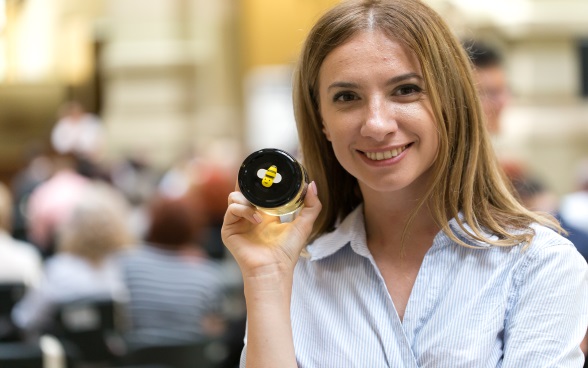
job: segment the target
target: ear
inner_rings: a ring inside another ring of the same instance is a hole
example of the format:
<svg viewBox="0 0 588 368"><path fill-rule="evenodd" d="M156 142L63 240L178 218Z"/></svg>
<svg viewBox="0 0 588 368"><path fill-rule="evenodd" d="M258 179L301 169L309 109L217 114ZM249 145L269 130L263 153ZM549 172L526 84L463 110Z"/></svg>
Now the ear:
<svg viewBox="0 0 588 368"><path fill-rule="evenodd" d="M328 141L331 141L330 133L327 127L325 125L323 120L322 125L322 132L323 132L325 136Z"/></svg>

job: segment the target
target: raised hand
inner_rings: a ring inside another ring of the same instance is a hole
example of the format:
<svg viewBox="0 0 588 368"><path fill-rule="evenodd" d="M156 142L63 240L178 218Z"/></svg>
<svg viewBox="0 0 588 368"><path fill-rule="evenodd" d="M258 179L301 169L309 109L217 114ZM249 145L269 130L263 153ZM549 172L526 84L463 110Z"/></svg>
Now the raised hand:
<svg viewBox="0 0 588 368"><path fill-rule="evenodd" d="M313 181L309 186L304 202L304 206L294 221L287 223L280 223L279 218L263 214L253 207L239 191L232 192L228 199L229 204L224 219L222 230L222 238L224 243L231 252L239 265L244 276L255 275L269 268L275 269L275 265L280 270L288 272L292 271L302 250L306 244L315 220L321 209L321 204L317 196L316 185Z"/></svg>

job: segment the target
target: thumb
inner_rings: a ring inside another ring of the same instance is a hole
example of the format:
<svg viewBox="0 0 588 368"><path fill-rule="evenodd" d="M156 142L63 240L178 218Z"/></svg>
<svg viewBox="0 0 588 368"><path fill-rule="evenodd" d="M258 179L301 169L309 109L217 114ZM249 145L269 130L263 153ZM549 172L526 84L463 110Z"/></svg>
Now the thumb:
<svg viewBox="0 0 588 368"><path fill-rule="evenodd" d="M312 230L314 223L320 212L322 208L322 205L318 197L316 184L313 180L308 186L308 189L304 201L304 205L300 212L294 221L296 224L296 226L308 236Z"/></svg>

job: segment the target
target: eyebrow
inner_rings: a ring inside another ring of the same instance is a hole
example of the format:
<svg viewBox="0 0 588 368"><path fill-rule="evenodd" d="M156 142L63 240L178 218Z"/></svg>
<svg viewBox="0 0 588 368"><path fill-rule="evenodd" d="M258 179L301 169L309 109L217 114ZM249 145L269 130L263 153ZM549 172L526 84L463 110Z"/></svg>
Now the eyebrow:
<svg viewBox="0 0 588 368"><path fill-rule="evenodd" d="M386 83L386 85L390 85L398 83L406 80L413 79L418 79L419 81L423 81L423 77L414 72L411 72L390 78ZM357 84L350 82L346 82L342 81L340 82L335 82L328 86L327 90L331 90L333 88L353 88L357 87Z"/></svg>

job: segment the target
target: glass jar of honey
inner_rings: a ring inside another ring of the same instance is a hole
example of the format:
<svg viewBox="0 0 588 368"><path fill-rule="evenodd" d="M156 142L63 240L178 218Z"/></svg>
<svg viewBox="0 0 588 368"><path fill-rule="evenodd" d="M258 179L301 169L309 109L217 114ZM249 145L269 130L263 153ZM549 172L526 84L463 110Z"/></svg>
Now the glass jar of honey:
<svg viewBox="0 0 588 368"><path fill-rule="evenodd" d="M292 220L296 213L302 206L309 182L306 170L293 156L283 150L272 148L265 148L252 153L243 162L238 173L238 183L240 190L247 200L264 213L275 216L279 216L282 222Z"/></svg>

